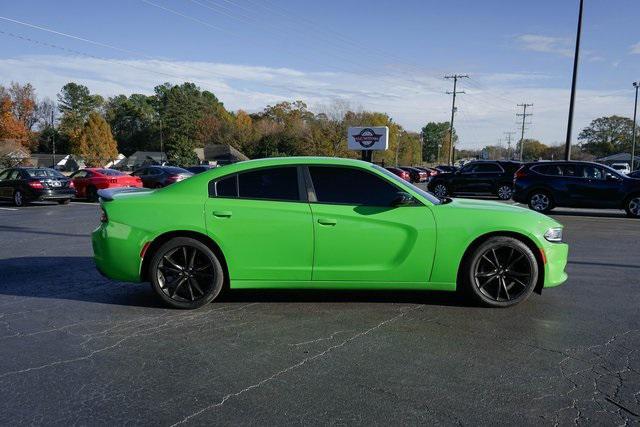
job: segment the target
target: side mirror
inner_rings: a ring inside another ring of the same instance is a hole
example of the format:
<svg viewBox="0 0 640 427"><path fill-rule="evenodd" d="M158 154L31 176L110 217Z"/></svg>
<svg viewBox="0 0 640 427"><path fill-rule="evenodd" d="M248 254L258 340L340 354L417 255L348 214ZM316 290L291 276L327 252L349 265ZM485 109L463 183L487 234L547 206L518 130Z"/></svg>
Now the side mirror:
<svg viewBox="0 0 640 427"><path fill-rule="evenodd" d="M414 204L415 202L414 198L409 194L405 192L397 192L397 197L393 200L392 205L397 207L400 206L406 206Z"/></svg>

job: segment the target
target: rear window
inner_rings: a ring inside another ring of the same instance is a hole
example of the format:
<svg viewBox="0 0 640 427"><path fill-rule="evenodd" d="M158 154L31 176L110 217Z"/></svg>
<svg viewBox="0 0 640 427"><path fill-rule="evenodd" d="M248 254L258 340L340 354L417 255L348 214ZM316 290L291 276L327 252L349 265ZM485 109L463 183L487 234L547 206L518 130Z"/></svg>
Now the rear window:
<svg viewBox="0 0 640 427"><path fill-rule="evenodd" d="M124 173L116 170L110 169L98 169L97 172L103 175L112 176L120 176L125 175Z"/></svg>
<svg viewBox="0 0 640 427"><path fill-rule="evenodd" d="M30 177L37 178L64 178L64 175L57 171L52 169L46 168L39 169L26 169L26 171Z"/></svg>
<svg viewBox="0 0 640 427"><path fill-rule="evenodd" d="M299 201L300 199L297 175L297 168L295 167L288 167L261 169L249 172L245 172L238 175L239 182L238 186L240 198L277 200L290 201Z"/></svg>

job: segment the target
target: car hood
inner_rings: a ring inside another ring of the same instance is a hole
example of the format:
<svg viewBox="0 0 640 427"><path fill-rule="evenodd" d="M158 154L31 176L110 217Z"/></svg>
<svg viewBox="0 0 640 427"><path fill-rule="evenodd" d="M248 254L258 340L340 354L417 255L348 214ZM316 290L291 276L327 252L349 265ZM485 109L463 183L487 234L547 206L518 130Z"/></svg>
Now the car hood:
<svg viewBox="0 0 640 427"><path fill-rule="evenodd" d="M550 226L561 226L561 224L546 215L536 212L527 208L501 202L486 200L459 198L450 200L452 201L448 203L452 208L470 210L470 215L474 215L471 211L476 212L482 212L486 214L515 214L523 218L527 218L527 221L544 224Z"/></svg>

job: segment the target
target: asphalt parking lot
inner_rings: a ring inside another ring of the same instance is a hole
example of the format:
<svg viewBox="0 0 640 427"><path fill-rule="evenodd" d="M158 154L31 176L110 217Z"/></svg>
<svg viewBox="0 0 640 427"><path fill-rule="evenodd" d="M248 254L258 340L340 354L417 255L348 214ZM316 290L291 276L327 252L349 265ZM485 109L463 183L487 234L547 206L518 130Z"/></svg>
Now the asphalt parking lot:
<svg viewBox="0 0 640 427"><path fill-rule="evenodd" d="M147 285L111 282L98 274L92 263L89 234L98 222L97 205L76 202L67 206L40 204L18 209L0 203L0 424L98 425L129 424L436 424L623 424L640 422L640 221L628 219L619 211L556 210L552 215L565 225L565 236L570 245L569 282L511 309L488 309L472 306L455 295L429 292L233 292L202 310L187 312L162 308Z"/></svg>

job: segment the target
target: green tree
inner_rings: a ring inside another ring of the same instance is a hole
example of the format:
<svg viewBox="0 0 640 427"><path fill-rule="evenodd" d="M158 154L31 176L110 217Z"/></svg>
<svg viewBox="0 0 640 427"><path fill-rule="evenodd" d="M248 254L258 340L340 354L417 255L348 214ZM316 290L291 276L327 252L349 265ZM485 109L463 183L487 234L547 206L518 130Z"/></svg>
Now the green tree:
<svg viewBox="0 0 640 427"><path fill-rule="evenodd" d="M450 127L449 122L428 122L422 129L422 160L429 163L439 163L448 157L448 148L445 154L442 148L446 141L448 147L449 129ZM454 128L454 141L457 141L457 136Z"/></svg>
<svg viewBox="0 0 640 427"><path fill-rule="evenodd" d="M598 118L592 121L589 126L583 129L580 133L578 137L582 150L592 154L597 157L602 157L621 152L629 151L631 147L633 123L633 120L625 117L615 115L613 116Z"/></svg>
<svg viewBox="0 0 640 427"><path fill-rule="evenodd" d="M156 108L155 97L141 94L132 94L131 96L119 95L108 99L105 105L105 118L111 127L113 135L117 142L122 154L129 155L139 150L155 151L159 150L160 127L158 114Z"/></svg>
<svg viewBox="0 0 640 427"><path fill-rule="evenodd" d="M79 135L76 152L71 153L80 155L89 167L100 167L109 161L115 159L118 153L117 144L112 135L110 127L104 118L98 112L91 112Z"/></svg>
<svg viewBox="0 0 640 427"><path fill-rule="evenodd" d="M70 142L72 146L77 146L79 143L78 139L81 131L90 114L103 104L103 99L98 95L91 95L89 89L85 86L71 82L66 84L58 95L58 107L62 115L60 123L60 131Z"/></svg>
<svg viewBox="0 0 640 427"><path fill-rule="evenodd" d="M527 162L530 161L535 161L543 159L546 159L549 153L550 147L546 145L535 139L524 139L523 161ZM521 142L517 142L515 149L515 157L519 158Z"/></svg>

